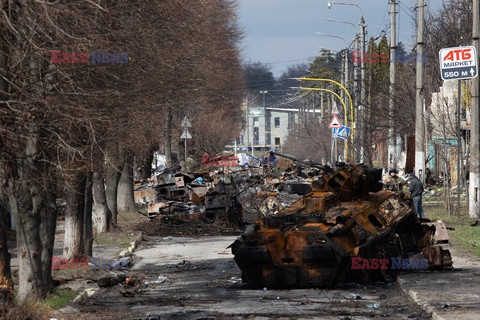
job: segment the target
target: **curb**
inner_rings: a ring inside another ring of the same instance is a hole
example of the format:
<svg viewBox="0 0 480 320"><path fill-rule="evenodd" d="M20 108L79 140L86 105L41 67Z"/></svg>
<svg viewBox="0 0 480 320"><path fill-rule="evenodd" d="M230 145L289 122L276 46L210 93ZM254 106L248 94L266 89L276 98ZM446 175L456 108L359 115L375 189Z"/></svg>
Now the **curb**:
<svg viewBox="0 0 480 320"><path fill-rule="evenodd" d="M431 313L432 317L432 319L437 320L448 320L441 316L436 312L434 307L430 306L427 302L422 302L422 301L419 297L419 296L418 292L404 288L404 282L402 279L398 279L398 283L403 292L411 297L414 302L423 309L426 313Z"/></svg>
<svg viewBox="0 0 480 320"><path fill-rule="evenodd" d="M97 288L89 288L85 289L76 296L71 302L73 303L77 303L86 299L94 295L99 289ZM138 243L143 240L143 232L140 232L139 236L132 241L127 249L128 250L124 250L119 254L121 257L123 252L127 253L127 252L131 253L138 247Z"/></svg>

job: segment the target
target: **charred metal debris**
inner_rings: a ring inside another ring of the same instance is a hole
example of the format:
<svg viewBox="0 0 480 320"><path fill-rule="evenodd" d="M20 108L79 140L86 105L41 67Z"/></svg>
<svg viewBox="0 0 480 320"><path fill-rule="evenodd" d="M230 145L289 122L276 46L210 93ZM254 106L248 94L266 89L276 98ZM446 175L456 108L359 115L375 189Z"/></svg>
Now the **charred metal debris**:
<svg viewBox="0 0 480 320"><path fill-rule="evenodd" d="M445 224L418 218L414 212L408 195L394 193L383 189L381 182L381 170L370 169L362 165L347 165L339 162L336 169L322 166L314 166L305 170L298 170L303 181L286 183L290 188L302 190L300 198L287 206L276 206L282 196L281 192L262 191L267 197L267 210L262 211L262 217L253 224L247 227L243 235L230 246L236 262L242 273L242 279L252 287L285 288L330 287L342 282L351 281L383 280L391 277L400 269L415 269L414 262L421 260L425 269L452 269L452 259L448 249L449 239ZM399 267L392 264L401 260L408 261ZM291 180L288 171L282 179ZM317 174L311 178L307 172ZM384 265L378 263L383 258Z"/></svg>
<svg viewBox="0 0 480 320"><path fill-rule="evenodd" d="M281 160L275 170L262 167L256 168L210 168L192 173L177 172L162 173L147 183L137 185L135 191L135 201L147 207L148 215L151 219L166 218L201 221L237 229L245 229L244 233L230 246L236 262L242 273L242 280L252 287L285 288L330 287L342 282L353 281L384 280L392 277L400 269L452 269L452 259L448 249L449 239L445 224L418 218L414 212L409 195L399 194L383 189L381 170L368 168L363 165L339 163L333 168L278 154Z"/></svg>

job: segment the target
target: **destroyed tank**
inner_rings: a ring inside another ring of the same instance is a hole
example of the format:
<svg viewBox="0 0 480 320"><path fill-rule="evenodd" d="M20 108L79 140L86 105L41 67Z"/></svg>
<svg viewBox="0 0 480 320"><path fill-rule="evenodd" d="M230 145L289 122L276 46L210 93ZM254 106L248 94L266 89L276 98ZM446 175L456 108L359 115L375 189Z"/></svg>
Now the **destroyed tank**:
<svg viewBox="0 0 480 320"><path fill-rule="evenodd" d="M230 246L236 262L242 273L242 280L252 287L287 288L331 287L340 282L351 281L381 280L391 276L393 263L403 259L402 269L408 268L410 260L412 269L419 268L412 263L421 258L430 269L452 268L450 252L441 246L448 246L449 241L444 223L418 219L412 208L409 198L403 194L397 194L383 189L381 182L381 170L369 169L362 165L337 164L337 170L322 166L322 173L317 180L312 182L312 191L276 214L261 218L254 224L247 227L243 235ZM378 263L380 259L389 259L384 269ZM354 258L357 264L351 264Z"/></svg>

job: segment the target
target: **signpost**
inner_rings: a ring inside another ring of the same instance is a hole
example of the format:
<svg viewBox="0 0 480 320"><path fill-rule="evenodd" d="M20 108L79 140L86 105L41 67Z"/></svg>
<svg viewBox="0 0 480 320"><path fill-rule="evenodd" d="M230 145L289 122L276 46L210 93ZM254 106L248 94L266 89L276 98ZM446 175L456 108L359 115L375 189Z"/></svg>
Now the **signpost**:
<svg viewBox="0 0 480 320"><path fill-rule="evenodd" d="M351 131L350 127L344 126L339 127L341 128L334 128L332 129L332 133L333 137L343 139L347 141Z"/></svg>
<svg viewBox="0 0 480 320"><path fill-rule="evenodd" d="M458 215L460 215L460 189L461 185L460 181L461 165L461 130L460 123L461 101L461 80L476 78L478 75L477 54L475 46L466 46L464 47L445 48L440 50L439 57L441 74L442 80L458 80L457 123L457 205ZM479 139L472 133L471 140ZM473 120L471 125L475 125ZM473 153L472 158L476 156Z"/></svg>
<svg viewBox="0 0 480 320"><path fill-rule="evenodd" d="M187 127L191 127L191 124L188 118L186 117L188 116L185 116L182 121L182 127L186 128Z"/></svg>
<svg viewBox="0 0 480 320"><path fill-rule="evenodd" d="M190 121L188 120L187 116L185 116L181 124L184 129L182 135L181 134L181 139L184 139L185 152L184 159L186 163L187 155L187 139L191 139L192 137L188 130L188 127L191 127Z"/></svg>
<svg viewBox="0 0 480 320"><path fill-rule="evenodd" d="M340 128L341 126L340 122L337 116L338 112L338 109L336 103L334 102L332 106L332 113L333 117L331 122L329 126L331 129L335 130L335 128ZM337 146L337 142L336 137L332 131L331 148L331 159L332 165L336 159L336 155L337 151L336 150Z"/></svg>
<svg viewBox="0 0 480 320"><path fill-rule="evenodd" d="M337 108L337 103L334 101L332 108L332 115L338 115L339 113L338 106Z"/></svg>
<svg viewBox="0 0 480 320"><path fill-rule="evenodd" d="M474 78L478 76L477 55L476 48L473 46L466 46L464 47L443 48L439 52L441 76L443 80L458 80Z"/></svg>
<svg viewBox="0 0 480 320"><path fill-rule="evenodd" d="M334 115L331 122L329 126L329 128L333 129L334 128L340 128L341 126L341 125L337 116L338 115Z"/></svg>

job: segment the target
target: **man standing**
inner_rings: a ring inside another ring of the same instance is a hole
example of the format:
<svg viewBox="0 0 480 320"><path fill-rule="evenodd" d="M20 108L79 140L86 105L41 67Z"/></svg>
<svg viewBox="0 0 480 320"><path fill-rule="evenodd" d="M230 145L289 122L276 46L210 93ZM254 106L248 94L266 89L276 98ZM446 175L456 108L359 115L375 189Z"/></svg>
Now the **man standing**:
<svg viewBox="0 0 480 320"><path fill-rule="evenodd" d="M270 175L276 178L278 178L279 174L278 165L278 158L275 156L274 151L270 151L268 159L268 170L270 173Z"/></svg>
<svg viewBox="0 0 480 320"><path fill-rule="evenodd" d="M269 168L273 168L277 166L278 164L278 158L275 156L274 151L270 151L268 159L268 164Z"/></svg>
<svg viewBox="0 0 480 320"><path fill-rule="evenodd" d="M414 206L415 211L419 217L420 218L424 218L424 214L422 204L422 200L423 186L422 182L418 179L413 172L410 175L412 179L411 178L410 184L409 191L413 200Z"/></svg>

